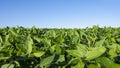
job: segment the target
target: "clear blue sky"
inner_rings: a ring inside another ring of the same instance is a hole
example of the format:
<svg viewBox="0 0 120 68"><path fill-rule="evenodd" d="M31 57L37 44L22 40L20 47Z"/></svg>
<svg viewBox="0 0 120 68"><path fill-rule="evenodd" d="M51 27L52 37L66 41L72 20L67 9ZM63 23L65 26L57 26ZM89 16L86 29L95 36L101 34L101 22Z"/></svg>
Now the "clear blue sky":
<svg viewBox="0 0 120 68"><path fill-rule="evenodd" d="M120 1L118 0L0 0L0 27L4 27L9 26L11 27L16 26L30 27L34 26L42 28L77 28L86 27L90 27L94 25L105 26L120 27Z"/></svg>

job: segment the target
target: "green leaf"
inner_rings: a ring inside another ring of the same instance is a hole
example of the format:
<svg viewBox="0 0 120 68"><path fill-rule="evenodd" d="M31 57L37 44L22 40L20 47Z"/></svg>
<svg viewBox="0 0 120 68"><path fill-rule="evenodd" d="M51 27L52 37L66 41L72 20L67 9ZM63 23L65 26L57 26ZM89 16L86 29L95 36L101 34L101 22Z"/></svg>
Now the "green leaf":
<svg viewBox="0 0 120 68"><path fill-rule="evenodd" d="M27 37L28 41L27 39L27 45L26 45L28 49L27 48L27 52L29 55L32 51L32 47L33 41L30 36Z"/></svg>
<svg viewBox="0 0 120 68"><path fill-rule="evenodd" d="M82 53L78 50L66 50L66 51L68 54L73 56L74 57L83 57Z"/></svg>
<svg viewBox="0 0 120 68"><path fill-rule="evenodd" d="M46 37L51 38L55 38L56 36L56 34L54 30L48 30L45 34Z"/></svg>
<svg viewBox="0 0 120 68"><path fill-rule="evenodd" d="M80 59L76 65L71 67L72 68L84 68L85 65Z"/></svg>
<svg viewBox="0 0 120 68"><path fill-rule="evenodd" d="M5 64L0 67L2 68L14 68L14 64Z"/></svg>
<svg viewBox="0 0 120 68"><path fill-rule="evenodd" d="M38 42L42 41L41 40L41 39L35 36L33 37L35 41L36 40Z"/></svg>
<svg viewBox="0 0 120 68"><path fill-rule="evenodd" d="M101 63L99 64L104 65L101 67L108 68L120 68L120 64L117 64L110 60L109 58L105 57L101 57L97 59L96 58L96 62Z"/></svg>
<svg viewBox="0 0 120 68"><path fill-rule="evenodd" d="M5 60L11 58L9 57L1 57L1 54L0 56L0 60Z"/></svg>
<svg viewBox="0 0 120 68"><path fill-rule="evenodd" d="M80 58L71 58L69 62L64 66L62 67L67 68L65 67L75 64L77 64L80 60L81 62Z"/></svg>
<svg viewBox="0 0 120 68"><path fill-rule="evenodd" d="M3 41L2 42L2 37L0 35L0 47L1 45Z"/></svg>
<svg viewBox="0 0 120 68"><path fill-rule="evenodd" d="M46 53L43 51L38 51L40 52L35 52L32 54L36 57L40 57L44 55Z"/></svg>
<svg viewBox="0 0 120 68"><path fill-rule="evenodd" d="M101 65L99 64L89 64L87 68L101 68Z"/></svg>
<svg viewBox="0 0 120 68"><path fill-rule="evenodd" d="M20 63L18 61L14 61L15 66L20 67Z"/></svg>
<svg viewBox="0 0 120 68"><path fill-rule="evenodd" d="M62 62L66 60L65 59L64 55L59 55L59 57L56 63Z"/></svg>
<svg viewBox="0 0 120 68"><path fill-rule="evenodd" d="M104 47L94 47L96 48L92 48L92 50L88 51L87 52L85 56L86 56L86 60L91 60L96 58L102 55L102 53L103 55L106 50L106 48Z"/></svg>
<svg viewBox="0 0 120 68"><path fill-rule="evenodd" d="M16 36L18 34L12 29L14 28L10 28L9 30L12 35Z"/></svg>
<svg viewBox="0 0 120 68"><path fill-rule="evenodd" d="M63 37L62 39L62 35L58 36L56 39L57 43L61 44L65 41Z"/></svg>
<svg viewBox="0 0 120 68"><path fill-rule="evenodd" d="M45 67L50 65L54 59L55 55L51 55L53 56L49 56L41 60L40 65L40 67L46 66Z"/></svg>
<svg viewBox="0 0 120 68"><path fill-rule="evenodd" d="M119 47L119 45L117 44L111 44L113 45L109 46L109 50L110 49L108 53L109 54L111 58L113 58L117 56L117 47Z"/></svg>
<svg viewBox="0 0 120 68"><path fill-rule="evenodd" d="M62 49L61 49L59 45L56 45L55 49L56 53L55 51L56 54L61 54Z"/></svg>
<svg viewBox="0 0 120 68"><path fill-rule="evenodd" d="M104 42L106 38L104 37L102 40L98 41L95 43L95 47L98 46L98 47L103 45Z"/></svg>
<svg viewBox="0 0 120 68"><path fill-rule="evenodd" d="M47 47L51 46L51 41L49 39L45 38L44 40L43 38L43 41L46 47Z"/></svg>
<svg viewBox="0 0 120 68"><path fill-rule="evenodd" d="M32 50L33 41L30 36L24 37L26 36L17 36L16 40L17 44L15 45L19 48L18 49L27 54L29 54L33 51Z"/></svg>
<svg viewBox="0 0 120 68"><path fill-rule="evenodd" d="M51 49L49 49L51 54L53 54L55 50L56 45L54 45L49 48Z"/></svg>
<svg viewBox="0 0 120 68"><path fill-rule="evenodd" d="M83 54L81 55L85 55L88 50L88 49L87 45L81 44L79 44L75 47L77 47L77 51L78 50Z"/></svg>
<svg viewBox="0 0 120 68"><path fill-rule="evenodd" d="M9 35L6 35L5 38L5 42L7 42L9 38Z"/></svg>

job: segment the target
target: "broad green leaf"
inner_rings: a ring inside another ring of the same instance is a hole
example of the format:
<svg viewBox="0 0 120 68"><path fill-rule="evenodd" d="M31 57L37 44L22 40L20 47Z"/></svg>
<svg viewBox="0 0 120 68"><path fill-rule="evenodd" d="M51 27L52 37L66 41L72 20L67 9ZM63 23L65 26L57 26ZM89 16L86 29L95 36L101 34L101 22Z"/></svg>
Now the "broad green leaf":
<svg viewBox="0 0 120 68"><path fill-rule="evenodd" d="M101 65L99 64L89 64L87 68L101 68Z"/></svg>
<svg viewBox="0 0 120 68"><path fill-rule="evenodd" d="M80 60L81 62L80 58L73 58L64 66L62 67L66 68L68 66L75 64L77 64Z"/></svg>
<svg viewBox="0 0 120 68"><path fill-rule="evenodd" d="M85 65L80 59L76 65L71 67L72 68L84 68Z"/></svg>
<svg viewBox="0 0 120 68"><path fill-rule="evenodd" d="M57 43L61 44L65 41L64 38L63 39L61 34L60 36L58 36L56 40L57 42Z"/></svg>
<svg viewBox="0 0 120 68"><path fill-rule="evenodd" d="M33 51L32 50L33 41L30 36L27 37L23 36L19 36L16 38L18 43L17 43L16 47L17 45L18 49L25 53L29 54Z"/></svg>
<svg viewBox="0 0 120 68"><path fill-rule="evenodd" d="M41 40L41 39L35 36L33 38L38 42L42 41Z"/></svg>
<svg viewBox="0 0 120 68"><path fill-rule="evenodd" d="M111 38L111 40L114 44L116 42L115 38Z"/></svg>
<svg viewBox="0 0 120 68"><path fill-rule="evenodd" d="M42 59L40 63L40 67L44 67L45 65L45 67L50 65L54 59L55 55L51 55L53 56L49 56L47 57Z"/></svg>
<svg viewBox="0 0 120 68"><path fill-rule="evenodd" d="M20 63L18 61L14 61L15 66L20 67Z"/></svg>
<svg viewBox="0 0 120 68"><path fill-rule="evenodd" d="M56 45L52 45L54 46L51 46L49 50L50 50L51 54L53 54L55 50Z"/></svg>
<svg viewBox="0 0 120 68"><path fill-rule="evenodd" d="M117 44L111 44L113 45L109 46L110 49L108 53L109 54L111 58L113 58L117 56L117 47L119 47L119 45Z"/></svg>
<svg viewBox="0 0 120 68"><path fill-rule="evenodd" d="M98 47L103 45L104 42L106 38L104 37L102 40L98 41L95 43L95 47L97 47L98 45Z"/></svg>
<svg viewBox="0 0 120 68"><path fill-rule="evenodd" d="M66 50L66 51L68 54L73 56L74 57L83 57L82 52L79 50Z"/></svg>
<svg viewBox="0 0 120 68"><path fill-rule="evenodd" d="M62 49L61 49L59 45L56 45L55 48L55 53L57 54L61 54Z"/></svg>
<svg viewBox="0 0 120 68"><path fill-rule="evenodd" d="M29 55L32 51L32 47L33 41L30 36L28 36L27 43L27 45L26 45L28 49L27 48L27 52Z"/></svg>
<svg viewBox="0 0 120 68"><path fill-rule="evenodd" d="M51 30L50 32L50 36L55 38L56 36L56 34L54 30Z"/></svg>
<svg viewBox="0 0 120 68"><path fill-rule="evenodd" d="M14 68L15 65L13 64L5 64L0 67L2 68Z"/></svg>
<svg viewBox="0 0 120 68"><path fill-rule="evenodd" d="M54 45L49 48L51 49L49 49L52 54L55 54L53 53L57 54L61 54L62 50L60 46L58 45Z"/></svg>
<svg viewBox="0 0 120 68"><path fill-rule="evenodd" d="M19 35L16 37L16 46L19 50L23 52L27 52L27 48L28 50L27 46L28 47L27 37Z"/></svg>
<svg viewBox="0 0 120 68"><path fill-rule="evenodd" d="M92 50L88 51L87 52L85 56L86 58L86 60L91 60L101 56L103 54L105 54L103 53L107 50L106 49L105 47L94 47L96 48L92 48Z"/></svg>
<svg viewBox="0 0 120 68"><path fill-rule="evenodd" d="M45 34L46 37L51 38L55 38L56 36L56 34L54 30L48 30Z"/></svg>
<svg viewBox="0 0 120 68"><path fill-rule="evenodd" d="M64 55L59 55L59 57L56 63L62 62L66 60L65 59Z"/></svg>
<svg viewBox="0 0 120 68"><path fill-rule="evenodd" d="M0 60L5 60L11 58L9 57L1 57L1 54L0 56Z"/></svg>
<svg viewBox="0 0 120 68"><path fill-rule="evenodd" d="M113 63L107 68L120 68L120 64Z"/></svg>
<svg viewBox="0 0 120 68"><path fill-rule="evenodd" d="M77 47L77 51L78 50L83 54L81 55L85 55L88 49L87 45L81 44L79 44L75 47Z"/></svg>
<svg viewBox="0 0 120 68"><path fill-rule="evenodd" d="M26 44L18 44L16 45L19 50L24 53L28 52L27 51L27 46L24 45Z"/></svg>
<svg viewBox="0 0 120 68"><path fill-rule="evenodd" d="M115 39L120 43L120 38Z"/></svg>
<svg viewBox="0 0 120 68"><path fill-rule="evenodd" d="M44 55L46 53L43 51L38 51L40 52L35 52L32 54L36 57L40 57Z"/></svg>
<svg viewBox="0 0 120 68"><path fill-rule="evenodd" d="M96 58L96 62L98 62L102 65L104 65L101 67L110 68L120 68L120 64L117 64L110 60L109 58L105 57L101 57L97 59Z"/></svg>
<svg viewBox="0 0 120 68"><path fill-rule="evenodd" d="M51 41L46 38L44 39L43 40L46 47L52 46L51 45Z"/></svg>

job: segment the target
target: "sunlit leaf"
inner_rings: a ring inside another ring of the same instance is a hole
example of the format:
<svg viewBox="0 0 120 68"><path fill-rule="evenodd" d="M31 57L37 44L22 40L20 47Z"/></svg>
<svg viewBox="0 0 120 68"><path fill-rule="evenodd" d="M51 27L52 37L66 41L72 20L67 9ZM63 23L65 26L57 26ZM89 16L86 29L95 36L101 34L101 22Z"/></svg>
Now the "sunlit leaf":
<svg viewBox="0 0 120 68"><path fill-rule="evenodd" d="M40 57L46 53L43 51L38 51L40 52L35 52L33 53L35 57Z"/></svg>
<svg viewBox="0 0 120 68"><path fill-rule="evenodd" d="M103 54L105 54L103 53L107 50L106 49L105 47L94 47L96 48L92 48L92 50L88 51L87 52L85 56L86 56L86 60L91 60L101 56Z"/></svg>

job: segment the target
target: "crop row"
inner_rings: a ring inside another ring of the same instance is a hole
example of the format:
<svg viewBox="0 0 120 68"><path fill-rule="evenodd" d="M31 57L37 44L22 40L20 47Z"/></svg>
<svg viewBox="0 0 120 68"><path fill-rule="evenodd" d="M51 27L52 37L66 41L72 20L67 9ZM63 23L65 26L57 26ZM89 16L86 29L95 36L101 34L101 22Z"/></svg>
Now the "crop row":
<svg viewBox="0 0 120 68"><path fill-rule="evenodd" d="M12 27L0 28L0 67L3 68L120 68L120 28L116 28L108 27L101 28L97 26L93 26L92 28L74 29L65 29L49 28L51 29L46 28L42 29L43 28L39 28L31 27L33 28L16 27Z"/></svg>

